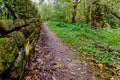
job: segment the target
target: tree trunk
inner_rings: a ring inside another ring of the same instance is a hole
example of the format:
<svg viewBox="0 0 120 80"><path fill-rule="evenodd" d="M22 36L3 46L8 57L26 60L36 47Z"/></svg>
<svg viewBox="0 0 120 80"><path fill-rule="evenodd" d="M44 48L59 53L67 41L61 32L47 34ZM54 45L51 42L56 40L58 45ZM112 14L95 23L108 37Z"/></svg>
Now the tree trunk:
<svg viewBox="0 0 120 80"><path fill-rule="evenodd" d="M92 28L96 29L99 28L103 28L106 21L106 16L107 18L106 12L107 14L106 10L106 6L104 5L99 4L100 2L100 0L96 1L98 0L96 0L94 1L93 2L91 5L92 6L91 9L91 24Z"/></svg>
<svg viewBox="0 0 120 80"><path fill-rule="evenodd" d="M80 0L76 0L73 5L73 10L74 8L72 15L72 23L75 23L77 20L76 15L77 17L77 9L78 5L80 2Z"/></svg>
<svg viewBox="0 0 120 80"><path fill-rule="evenodd" d="M75 23L76 21L77 10L77 6L75 4L74 6L74 10L72 14L72 23Z"/></svg>
<svg viewBox="0 0 120 80"><path fill-rule="evenodd" d="M86 23L90 23L91 21L91 17L90 19L91 13L91 5L87 3L87 5L85 2L84 6L85 12L84 11L85 15L85 21Z"/></svg>

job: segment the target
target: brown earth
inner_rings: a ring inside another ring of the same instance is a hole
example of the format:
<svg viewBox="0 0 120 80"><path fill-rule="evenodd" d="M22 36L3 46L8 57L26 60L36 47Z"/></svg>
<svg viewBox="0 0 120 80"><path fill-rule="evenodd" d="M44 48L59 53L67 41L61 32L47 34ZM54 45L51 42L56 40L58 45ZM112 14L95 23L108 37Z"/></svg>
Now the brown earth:
<svg viewBox="0 0 120 80"><path fill-rule="evenodd" d="M41 36L38 41L36 46L35 53L33 53L30 55L30 59L28 64L26 68L26 70L23 76L24 76L23 80L96 80L95 76L93 75L92 71L87 68L88 65L82 62L82 57L80 62L80 60L77 60L76 56L78 52L77 52L73 50L69 47L64 44L61 39L57 37L57 35L53 32L43 23L42 25L42 29Z"/></svg>

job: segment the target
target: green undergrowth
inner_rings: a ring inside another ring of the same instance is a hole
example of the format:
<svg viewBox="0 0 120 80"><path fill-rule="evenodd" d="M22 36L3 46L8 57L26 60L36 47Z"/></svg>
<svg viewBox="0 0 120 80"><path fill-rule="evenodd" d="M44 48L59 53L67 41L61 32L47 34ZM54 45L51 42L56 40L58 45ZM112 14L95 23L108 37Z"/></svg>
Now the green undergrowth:
<svg viewBox="0 0 120 80"><path fill-rule="evenodd" d="M90 26L82 22L80 23L72 24L60 22L55 22L47 21L46 23L49 27L52 30L67 43L72 46L72 47L78 51L83 53L87 55L88 56L93 58L97 64L104 64L108 66L108 67L111 66L115 66L116 68L120 68L120 29L114 29L108 28L102 29L104 30L98 29L94 30L90 28Z"/></svg>

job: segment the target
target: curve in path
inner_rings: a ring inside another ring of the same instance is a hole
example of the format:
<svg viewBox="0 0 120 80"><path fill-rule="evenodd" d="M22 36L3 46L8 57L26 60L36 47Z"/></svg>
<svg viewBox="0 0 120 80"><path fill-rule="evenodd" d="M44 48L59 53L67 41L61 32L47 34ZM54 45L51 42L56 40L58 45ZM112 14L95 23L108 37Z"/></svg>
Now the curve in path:
<svg viewBox="0 0 120 80"><path fill-rule="evenodd" d="M96 79L90 70L87 69L86 65L78 60L77 60L76 56L77 52L74 51L64 44L61 39L57 37L57 35L53 32L43 23L42 24L42 29L41 36L36 46L36 51L30 55L30 59L29 63L26 68L25 74L23 80L96 80Z"/></svg>

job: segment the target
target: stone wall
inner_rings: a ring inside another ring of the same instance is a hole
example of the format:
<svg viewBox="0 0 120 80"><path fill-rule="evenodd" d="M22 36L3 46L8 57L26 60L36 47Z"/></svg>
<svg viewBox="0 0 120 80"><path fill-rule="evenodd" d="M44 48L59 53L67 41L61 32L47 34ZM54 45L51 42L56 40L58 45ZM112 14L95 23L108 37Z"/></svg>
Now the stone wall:
<svg viewBox="0 0 120 80"><path fill-rule="evenodd" d="M3 79L3 80L7 79L10 79L19 78L24 70L26 64L28 59L29 54L33 51L34 51L35 43L36 45L36 40L38 39L41 27L41 23L42 23L40 19L35 19L23 20L17 19L19 20L0 20L0 77L1 75L0 80Z"/></svg>

